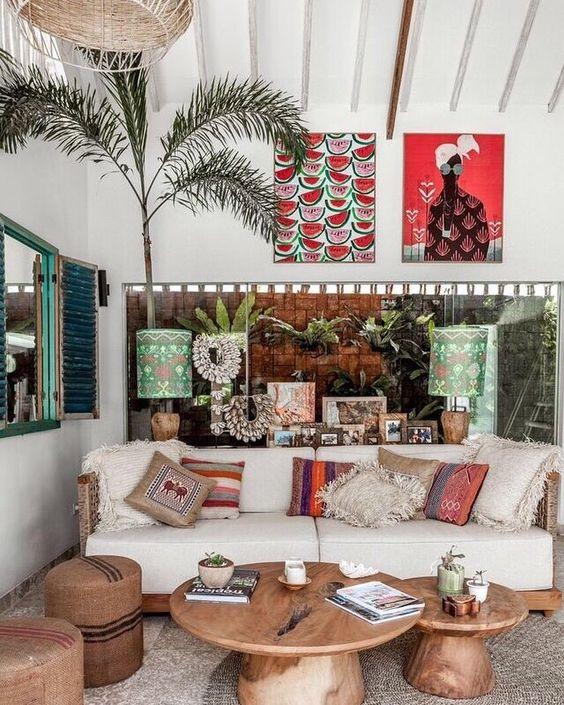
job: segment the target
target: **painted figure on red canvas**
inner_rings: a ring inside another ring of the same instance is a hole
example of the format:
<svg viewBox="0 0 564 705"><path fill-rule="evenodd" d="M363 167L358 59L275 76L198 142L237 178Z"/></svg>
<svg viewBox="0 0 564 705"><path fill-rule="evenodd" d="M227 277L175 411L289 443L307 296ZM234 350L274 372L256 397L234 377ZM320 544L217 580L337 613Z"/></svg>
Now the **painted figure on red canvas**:
<svg viewBox="0 0 564 705"><path fill-rule="evenodd" d="M404 185L403 262L501 262L503 238L503 191L504 135L452 134L406 134L404 138Z"/></svg>

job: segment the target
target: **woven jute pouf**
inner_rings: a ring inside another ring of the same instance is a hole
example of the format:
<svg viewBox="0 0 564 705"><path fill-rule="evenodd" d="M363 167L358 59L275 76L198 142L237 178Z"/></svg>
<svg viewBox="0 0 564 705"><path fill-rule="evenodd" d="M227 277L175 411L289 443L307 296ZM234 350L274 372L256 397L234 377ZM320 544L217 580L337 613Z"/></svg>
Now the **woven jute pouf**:
<svg viewBox="0 0 564 705"><path fill-rule="evenodd" d="M83 641L80 631L66 621L39 617L22 617L0 620L0 705L83 705Z"/></svg>
<svg viewBox="0 0 564 705"><path fill-rule="evenodd" d="M127 678L141 667L143 656L143 634L141 596L141 568L136 562L125 557L111 556L90 556L73 559L58 565L48 573L45 583L45 615L66 619L78 627L84 637L84 675L86 687L96 687L111 684Z"/></svg>

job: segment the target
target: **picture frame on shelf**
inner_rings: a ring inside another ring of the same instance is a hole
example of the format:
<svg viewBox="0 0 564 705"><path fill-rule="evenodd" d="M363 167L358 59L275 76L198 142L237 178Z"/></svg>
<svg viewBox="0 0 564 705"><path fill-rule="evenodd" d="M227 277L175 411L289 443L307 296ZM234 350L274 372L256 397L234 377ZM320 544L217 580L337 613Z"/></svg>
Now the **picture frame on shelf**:
<svg viewBox="0 0 564 705"><path fill-rule="evenodd" d="M407 422L404 442L408 444L418 445L423 444L434 444L438 443L438 434L437 421L431 420L425 420L417 421L413 420Z"/></svg>
<svg viewBox="0 0 564 705"><path fill-rule="evenodd" d="M347 446L362 445L364 440L365 430L364 424L351 424L347 425L341 425L337 428L340 428L342 432L341 437L341 444Z"/></svg>
<svg viewBox="0 0 564 705"><path fill-rule="evenodd" d="M322 416L323 422L330 426L356 425L363 424L366 431L379 430L379 415L387 412L387 398L382 396L346 397L324 396L322 400Z"/></svg>
<svg viewBox="0 0 564 705"><path fill-rule="evenodd" d="M380 436L379 432L367 431L364 437L364 444L369 445L380 445Z"/></svg>
<svg viewBox="0 0 564 705"><path fill-rule="evenodd" d="M406 413L386 413L380 415L379 424L381 444L385 445L396 444L401 444L405 437L408 419Z"/></svg>
<svg viewBox="0 0 564 705"><path fill-rule="evenodd" d="M274 400L275 423L287 426L305 422L315 422L315 382L267 382L267 394Z"/></svg>
<svg viewBox="0 0 564 705"><path fill-rule="evenodd" d="M301 424L300 426L301 446L306 447L316 447L318 440L318 433L325 427L323 423L312 423L308 424Z"/></svg>
<svg viewBox="0 0 564 705"><path fill-rule="evenodd" d="M317 438L317 447L337 446L342 445L342 429L339 427L329 427L329 426L318 431Z"/></svg>
<svg viewBox="0 0 564 705"><path fill-rule="evenodd" d="M269 428L267 439L267 446L275 448L278 447L297 447L301 446L301 427L298 425L290 425L286 426L282 425L274 425Z"/></svg>

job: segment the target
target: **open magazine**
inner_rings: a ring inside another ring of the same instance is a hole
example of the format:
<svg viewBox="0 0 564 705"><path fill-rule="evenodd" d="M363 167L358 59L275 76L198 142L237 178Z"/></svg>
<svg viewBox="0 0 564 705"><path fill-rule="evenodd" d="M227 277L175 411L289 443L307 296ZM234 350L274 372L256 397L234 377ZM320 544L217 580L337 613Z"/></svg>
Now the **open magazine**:
<svg viewBox="0 0 564 705"><path fill-rule="evenodd" d="M364 583L339 589L337 595L378 617L390 617L394 615L402 615L408 612L424 608L424 603L417 598L394 588L379 581L371 581Z"/></svg>

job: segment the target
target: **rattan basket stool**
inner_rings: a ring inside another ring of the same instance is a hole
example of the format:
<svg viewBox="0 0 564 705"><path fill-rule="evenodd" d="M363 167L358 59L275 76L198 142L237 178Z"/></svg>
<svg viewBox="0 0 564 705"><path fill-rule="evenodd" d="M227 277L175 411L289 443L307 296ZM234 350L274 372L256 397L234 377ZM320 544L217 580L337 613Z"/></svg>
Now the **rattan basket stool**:
<svg viewBox="0 0 564 705"><path fill-rule="evenodd" d="M20 617L0 620L0 705L83 705L83 641L80 631L69 623L62 620L39 617Z"/></svg>
<svg viewBox="0 0 564 705"><path fill-rule="evenodd" d="M58 565L48 573L45 583L45 615L66 619L81 630L84 641L84 682L86 687L97 687L117 682L127 678L141 667L143 656L143 634L141 592L141 568L136 562L125 557L111 556L87 556L73 559Z"/></svg>

